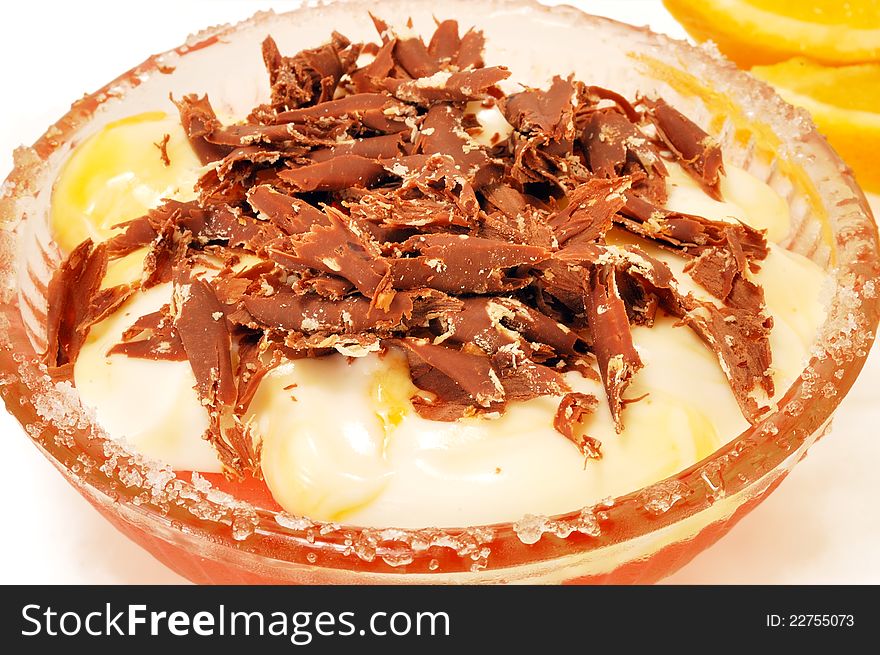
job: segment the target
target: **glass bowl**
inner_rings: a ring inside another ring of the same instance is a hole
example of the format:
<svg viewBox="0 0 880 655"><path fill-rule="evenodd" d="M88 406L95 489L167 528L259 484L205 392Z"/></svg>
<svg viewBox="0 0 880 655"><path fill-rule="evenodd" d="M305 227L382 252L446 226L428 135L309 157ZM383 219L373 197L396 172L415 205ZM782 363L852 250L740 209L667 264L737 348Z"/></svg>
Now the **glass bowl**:
<svg viewBox="0 0 880 655"><path fill-rule="evenodd" d="M718 539L772 491L830 425L832 414L858 375L871 344L880 314L877 231L866 202L851 174L803 113L786 104L768 87L740 71L714 52L563 6L550 8L525 0L449 0L442 5L396 0L353 0L303 8L284 14L261 13L238 25L217 27L191 37L185 45L150 59L78 102L30 148L19 149L0 201L0 394L37 446L76 489L116 527L177 572L199 583L649 583L668 575ZM174 112L167 96L207 92L223 115L242 115L267 96L268 86L260 55L260 41L270 32L286 53L320 44L334 28L355 40L374 40L369 10L398 25L411 16L417 31L430 33L435 11L487 33L486 62L512 64L513 80L541 86L553 71L611 88L627 96L660 94L721 140L727 160L762 178L789 201L793 229L783 245L812 259L829 272L834 284L828 295L829 310L803 374L781 399L776 411L697 464L649 487L556 517L528 516L517 522L446 529L365 528L320 522L268 509L244 488L231 495L219 479L179 472L142 459L103 435L68 382L53 383L39 357L45 345L46 285L61 257L49 234L48 212L52 183L73 146L112 120L154 108Z"/></svg>

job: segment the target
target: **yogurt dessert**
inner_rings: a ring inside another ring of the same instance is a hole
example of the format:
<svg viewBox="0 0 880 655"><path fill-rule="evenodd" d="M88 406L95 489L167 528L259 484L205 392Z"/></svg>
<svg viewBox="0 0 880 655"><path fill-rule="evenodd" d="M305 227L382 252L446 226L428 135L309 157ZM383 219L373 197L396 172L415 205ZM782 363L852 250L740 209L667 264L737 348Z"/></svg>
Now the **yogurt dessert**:
<svg viewBox="0 0 880 655"><path fill-rule="evenodd" d="M290 513L360 525L451 526L516 520L526 514L558 514L656 482L704 458L766 413L800 372L823 316L821 268L775 244L788 234L788 207L758 179L727 164L713 139L660 98L627 99L575 79L548 76L545 88L521 88L501 66L484 66L481 33L445 21L426 45L418 36L377 23L381 43L360 47L335 34L327 45L286 58L268 39L263 51L271 83L271 101L244 118L215 116L207 97L178 98L179 119L157 111L114 123L76 148L54 187L52 211L55 239L68 256L50 286L48 363L59 377L69 377L110 436L179 470L262 478L275 501Z"/></svg>

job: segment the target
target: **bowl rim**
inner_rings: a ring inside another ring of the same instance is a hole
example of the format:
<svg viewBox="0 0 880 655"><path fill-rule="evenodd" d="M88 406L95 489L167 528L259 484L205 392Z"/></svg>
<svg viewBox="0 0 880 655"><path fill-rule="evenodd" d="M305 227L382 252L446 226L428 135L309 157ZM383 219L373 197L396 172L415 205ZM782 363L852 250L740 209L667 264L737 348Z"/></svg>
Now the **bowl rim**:
<svg viewBox="0 0 880 655"><path fill-rule="evenodd" d="M0 370L8 381L1 388L8 407L24 426L39 424L39 430L29 431L44 454L83 492L121 503L143 521L223 547L276 561L322 568L383 573L453 573L502 569L557 559L633 540L686 519L724 497L744 491L785 462L823 428L855 380L867 356L880 316L880 269L877 230L865 198L849 171L804 113L785 103L769 86L747 75L712 50L609 19L593 16L568 5L545 6L533 0L479 0L485 6L532 11L613 30L636 31L657 44L679 49L725 78L755 88L759 105L779 114L776 120L796 120L808 126L800 142L788 142L793 158L811 149L839 169L837 203L828 208L837 258L836 294L823 331L823 350L815 350L806 371L779 401L777 410L733 438L707 458L666 479L599 504L541 520L538 542L524 543L517 521L456 528L397 529L351 526L312 520L254 507L214 489L198 475L190 482L158 472L165 485L157 488L156 468L103 437L95 425L81 426L74 432L41 416L32 402L33 385L46 371L22 372L35 364L36 353L13 352L26 344L17 297L0 296L0 311L9 323L8 336L13 347L0 352ZM0 197L0 221L4 243L14 241L16 227L26 219L18 203L36 193L30 178L106 103L124 97L128 91L180 59L217 43L232 32L332 5L366 9L376 6L365 0L338 0L305 4L286 13L261 12L240 23L209 28L190 37L184 45L150 57L95 92L79 100L29 148L19 150ZM673 487L677 497L661 511L646 510L646 494ZM857 322L855 339L840 335L838 309ZM0 269L16 266L8 257L0 257ZM834 394L819 392L822 385L832 384ZM1 271L14 284L14 270ZM308 555L321 554L320 564ZM848 304L839 306L844 294Z"/></svg>

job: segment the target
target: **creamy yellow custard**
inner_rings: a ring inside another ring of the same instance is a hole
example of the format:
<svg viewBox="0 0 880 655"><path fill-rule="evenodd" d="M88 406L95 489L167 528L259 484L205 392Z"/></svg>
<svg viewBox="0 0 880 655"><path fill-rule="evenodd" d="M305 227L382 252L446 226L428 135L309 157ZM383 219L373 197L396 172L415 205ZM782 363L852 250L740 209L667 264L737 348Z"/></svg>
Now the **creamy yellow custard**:
<svg viewBox="0 0 880 655"><path fill-rule="evenodd" d="M67 253L88 237L97 242L104 241L113 234L115 225L139 217L158 205L163 198L190 200L195 198L193 187L199 176L200 162L193 151L177 117L158 111L144 113L112 122L77 146L74 155L67 160L53 188L51 224L54 239Z"/></svg>
<svg viewBox="0 0 880 655"><path fill-rule="evenodd" d="M624 410L625 431L617 435L605 403L582 423L585 433L602 441L602 459L585 461L577 447L554 429L553 418L560 398L548 396L511 404L499 418L470 418L448 423L425 420L414 411L409 399L413 391L403 355L394 351L355 358L334 357L286 362L266 375L247 413L262 441L262 471L273 496L289 513L366 525L449 526L516 520L526 514L556 514L654 483L704 458L748 426L714 355L689 328L676 327L672 318L660 317L653 328L633 327L633 340L645 366L634 377L626 397L647 396ZM75 366L74 379L81 398L111 437L125 441L135 450L177 468L217 473L222 469L213 448L201 436L208 424L189 363L141 360L106 354L136 318L158 309L172 298L170 283L136 295L124 308L93 328ZM177 122L155 113L115 122L77 148L60 177L53 196L52 219L58 243L67 249L84 237L107 238L116 223L140 215L164 196L188 197L200 168ZM825 272L808 260L773 244L755 280L765 288L768 314L775 320L770 338L776 394L781 395L803 369L814 335L825 314L821 301ZM711 199L676 165L670 164L668 208L719 220L740 221L768 231L770 241L784 240L790 226L786 201L765 184L744 170L729 165L721 183L722 202ZM668 263L684 289L709 300L709 295L683 272L685 259L639 241L652 254ZM107 285L139 278L143 252L112 263ZM473 108L486 129L473 140L506 134L497 110ZM602 385L571 372L565 376L572 389L604 398ZM118 157L106 157L106 149L129 143L140 144ZM170 165L165 165L156 146L168 135ZM608 243L631 243L635 237L613 230Z"/></svg>

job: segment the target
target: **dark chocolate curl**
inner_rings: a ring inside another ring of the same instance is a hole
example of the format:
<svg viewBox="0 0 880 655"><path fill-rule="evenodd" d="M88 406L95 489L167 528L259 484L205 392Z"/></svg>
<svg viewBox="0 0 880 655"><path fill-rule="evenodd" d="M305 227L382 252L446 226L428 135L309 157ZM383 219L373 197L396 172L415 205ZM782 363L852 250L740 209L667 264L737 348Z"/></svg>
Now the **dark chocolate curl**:
<svg viewBox="0 0 880 655"><path fill-rule="evenodd" d="M338 191L353 187L370 187L387 175L385 167L377 160L355 155L341 155L334 158L279 172L278 177L294 186L299 192L322 191Z"/></svg>
<svg viewBox="0 0 880 655"><path fill-rule="evenodd" d="M461 42L458 31L458 23L454 20L445 20L439 23L428 45L428 51L435 60L439 62L451 62L459 53Z"/></svg>
<svg viewBox="0 0 880 655"><path fill-rule="evenodd" d="M633 376L643 365L633 344L626 309L618 291L614 266L604 264L596 266L590 271L589 286L584 296L584 304L593 350L597 358L609 405L617 431L622 432L621 412L624 404L623 395Z"/></svg>
<svg viewBox="0 0 880 655"><path fill-rule="evenodd" d="M685 116L661 99L650 101L644 101L649 115L657 129L659 135L689 173L718 195L718 185L723 169L722 151L718 142Z"/></svg>
<svg viewBox="0 0 880 655"><path fill-rule="evenodd" d="M230 151L228 147L217 145L209 141L208 137L216 130L222 127L211 105L207 95L200 97L194 94L187 94L179 101L175 101L180 115L181 123L194 150L203 165L222 158Z"/></svg>
<svg viewBox="0 0 880 655"><path fill-rule="evenodd" d="M548 223L554 230L558 245L562 247L571 242L592 242L605 237L605 233L613 226L613 217L625 204L624 192L631 186L631 180L624 178L617 178L610 180L594 178L574 188L569 194L567 206L549 219Z"/></svg>
<svg viewBox="0 0 880 655"><path fill-rule="evenodd" d="M576 429L585 417L595 412L598 405L598 400L594 395L574 392L566 394L561 401L554 418L554 428L575 444L587 459L597 459L601 458L600 442L596 439L589 436Z"/></svg>
<svg viewBox="0 0 880 655"><path fill-rule="evenodd" d="M389 259L392 283L396 289L408 289L422 287L430 287L450 294L475 293L493 293L520 288L530 283L528 278L509 274L508 269L537 264L550 256L545 248L514 244L464 235L434 234L414 237L405 244L403 248L420 253L414 257Z"/></svg>
<svg viewBox="0 0 880 655"><path fill-rule="evenodd" d="M575 89L572 81L555 76L548 90L530 88L508 97L503 107L506 119L513 127L521 132L542 134L553 140L565 140L574 138L574 108L572 102Z"/></svg>
<svg viewBox="0 0 880 655"><path fill-rule="evenodd" d="M365 296L374 300L380 307L385 307L393 294L390 285L391 281L389 264L381 257L375 245L360 235L356 234L346 222L346 216L329 208L326 214L329 226L314 225L309 232L280 240L273 245L270 256L281 264L300 264L347 279Z"/></svg>
<svg viewBox="0 0 880 655"><path fill-rule="evenodd" d="M231 359L231 341L223 306L208 283L193 277L185 267L179 267L174 274L174 300L173 305L174 325L179 335L196 380L196 390L202 403L213 413L219 412L219 407L232 405L237 397Z"/></svg>
<svg viewBox="0 0 880 655"><path fill-rule="evenodd" d="M430 77L413 80L388 78L382 84L395 98L420 105L430 105L440 102L462 102L485 98L490 88L511 75L506 67L491 67L450 73L443 70Z"/></svg>
<svg viewBox="0 0 880 655"><path fill-rule="evenodd" d="M186 361L187 356L171 316L169 306L165 305L162 309L143 316L136 320L134 324L123 333L121 343L115 345L108 351L107 355L120 354L135 358L155 360Z"/></svg>
<svg viewBox="0 0 880 655"><path fill-rule="evenodd" d="M349 48L350 42L342 34L334 33L330 42L317 48L303 50L292 57L282 56L273 38L268 36L263 43L263 59L269 74L272 91L272 105L281 110L316 104L331 100L343 75L351 71L360 48Z"/></svg>
<svg viewBox="0 0 880 655"><path fill-rule="evenodd" d="M119 308L132 291L127 285L101 290L101 284L107 269L108 255L103 243L95 247L89 238L74 249L55 272L48 285L47 294L47 348L43 358L49 369L57 376L72 375L72 368L93 324L101 320Z"/></svg>
<svg viewBox="0 0 880 655"><path fill-rule="evenodd" d="M485 408L504 401L505 396L504 389L487 356L463 352L459 350L417 339L406 338L399 341L410 357L410 364L414 385L435 395L440 402L447 398L454 400L464 392L472 404ZM420 402L415 408L419 409Z"/></svg>
<svg viewBox="0 0 880 655"><path fill-rule="evenodd" d="M252 188L248 193L248 202L255 212L269 221L285 234L290 235L307 233L315 226L322 226L329 227L330 221L323 212L301 199L281 193L267 185L261 185Z"/></svg>

